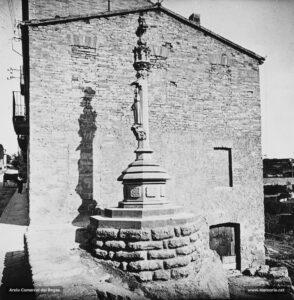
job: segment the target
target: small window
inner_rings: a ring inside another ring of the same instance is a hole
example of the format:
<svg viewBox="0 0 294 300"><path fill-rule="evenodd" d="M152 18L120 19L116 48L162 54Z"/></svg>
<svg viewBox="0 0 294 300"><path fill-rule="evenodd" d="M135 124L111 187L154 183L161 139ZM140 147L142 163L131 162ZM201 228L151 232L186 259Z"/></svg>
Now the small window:
<svg viewBox="0 0 294 300"><path fill-rule="evenodd" d="M226 66L228 66L228 56L226 54L222 54L221 59L221 65Z"/></svg>
<svg viewBox="0 0 294 300"><path fill-rule="evenodd" d="M232 187L233 185L232 163L232 152L230 148L220 147L215 147L214 150L214 178L215 186L222 187Z"/></svg>
<svg viewBox="0 0 294 300"><path fill-rule="evenodd" d="M225 66L228 67L231 65L231 61L230 54L224 53L216 53L218 54L213 54L209 55L209 60L211 65Z"/></svg>

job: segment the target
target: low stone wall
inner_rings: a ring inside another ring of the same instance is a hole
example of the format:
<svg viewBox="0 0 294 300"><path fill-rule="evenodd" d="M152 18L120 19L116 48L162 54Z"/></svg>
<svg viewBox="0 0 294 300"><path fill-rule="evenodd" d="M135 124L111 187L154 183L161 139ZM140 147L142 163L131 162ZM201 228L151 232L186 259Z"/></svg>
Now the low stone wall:
<svg viewBox="0 0 294 300"><path fill-rule="evenodd" d="M110 261L117 267L134 275L138 281L165 280L184 278L188 276L193 268L198 265L200 266L203 254L203 244L202 235L200 231L201 226L201 222L197 222L180 226L138 230L132 229L121 229L103 228L87 227L93 237L90 241L92 254L97 258Z"/></svg>

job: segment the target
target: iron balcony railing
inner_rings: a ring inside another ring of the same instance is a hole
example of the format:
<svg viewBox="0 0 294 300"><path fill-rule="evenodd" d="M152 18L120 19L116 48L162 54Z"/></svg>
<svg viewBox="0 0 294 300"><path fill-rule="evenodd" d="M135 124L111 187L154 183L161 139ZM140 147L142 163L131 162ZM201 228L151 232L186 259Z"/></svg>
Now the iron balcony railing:
<svg viewBox="0 0 294 300"><path fill-rule="evenodd" d="M24 67L20 66L20 91L22 95L25 95L25 88L24 77L23 68Z"/></svg>
<svg viewBox="0 0 294 300"><path fill-rule="evenodd" d="M27 112L25 103L24 96L21 95L20 91L13 91L13 123L15 131L17 135L27 135L28 133L28 127Z"/></svg>
<svg viewBox="0 0 294 300"><path fill-rule="evenodd" d="M13 117L17 117L20 116L25 118L26 116L26 108L24 98L25 97L21 95L21 92L17 91L13 91Z"/></svg>

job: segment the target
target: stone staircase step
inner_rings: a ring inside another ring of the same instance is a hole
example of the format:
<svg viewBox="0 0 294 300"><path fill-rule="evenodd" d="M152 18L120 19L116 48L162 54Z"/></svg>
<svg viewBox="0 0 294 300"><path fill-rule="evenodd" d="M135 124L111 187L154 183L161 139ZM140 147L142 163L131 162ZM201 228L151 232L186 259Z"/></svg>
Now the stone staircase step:
<svg viewBox="0 0 294 300"><path fill-rule="evenodd" d="M155 216L142 217L141 219L127 218L111 218L103 216L94 216L90 217L90 224L99 228L104 228L127 229L133 229L152 228L181 225L191 222L195 219L195 215L188 213L180 213L175 215Z"/></svg>
<svg viewBox="0 0 294 300"><path fill-rule="evenodd" d="M178 206L168 206L164 205L160 206L156 205L158 206L145 207L141 209L139 208L113 208L105 209L104 211L104 215L105 217L114 218L141 218L151 216L167 215L171 215L175 213L180 207Z"/></svg>

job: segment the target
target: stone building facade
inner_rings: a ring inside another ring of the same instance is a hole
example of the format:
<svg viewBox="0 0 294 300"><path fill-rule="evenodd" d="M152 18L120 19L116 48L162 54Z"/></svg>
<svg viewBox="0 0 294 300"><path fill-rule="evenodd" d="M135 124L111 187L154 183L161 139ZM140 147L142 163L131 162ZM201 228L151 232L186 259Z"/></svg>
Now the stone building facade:
<svg viewBox="0 0 294 300"><path fill-rule="evenodd" d="M264 226L259 68L264 59L256 54L158 5L154 5L149 1L111 1L111 10L107 11L107 1L75 1L71 0L33 1L24 4L28 9L28 20L22 23L24 52L27 95L30 121L29 154L29 188L31 225L40 226L74 223L80 213L93 213L96 201L99 208L114 207L123 197L121 184L116 181L121 172L133 158L133 151L136 146L130 127L132 123L133 88L130 84L134 81L133 60L132 51L136 43L135 34L139 15L143 13L149 27L146 40L153 50L160 46L169 47L169 56L164 60L154 56L152 69L149 78L150 124L150 142L157 162L169 172L171 179L167 185L167 197L172 203L181 205L186 210L203 216L207 223L207 235L220 226L233 228L239 256L238 269L245 269L255 261L264 261Z"/></svg>

